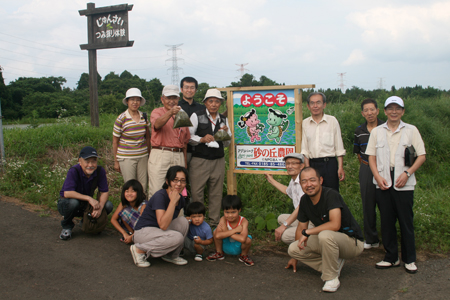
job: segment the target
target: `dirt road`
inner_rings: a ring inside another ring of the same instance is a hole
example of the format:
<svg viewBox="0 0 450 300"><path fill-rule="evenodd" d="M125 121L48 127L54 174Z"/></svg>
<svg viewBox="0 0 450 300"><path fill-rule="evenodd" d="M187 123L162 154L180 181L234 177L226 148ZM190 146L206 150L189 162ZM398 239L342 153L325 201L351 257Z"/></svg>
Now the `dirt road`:
<svg viewBox="0 0 450 300"><path fill-rule="evenodd" d="M406 273L403 267L386 270L375 270L374 263L382 259L384 253L381 249L365 251L360 257L346 262L341 275L341 287L335 294L328 294L321 291L323 285L319 273L300 263L297 273L283 269L289 257L283 255L263 254L252 256L255 262L255 267L246 267L235 258L228 255L224 261L210 262L195 262L190 256L188 266L176 266L165 262L160 259L150 259L151 268L138 268L133 263L128 246L119 242L119 235L111 229L97 236L85 235L79 227L75 227L73 240L61 241L58 236L60 232L59 219L40 211L30 211L19 205L5 201L5 196L0 202L0 299L228 299L298 299L305 298L309 300L318 299L450 299L450 257L438 258L428 258L418 262L419 273L413 275Z"/></svg>

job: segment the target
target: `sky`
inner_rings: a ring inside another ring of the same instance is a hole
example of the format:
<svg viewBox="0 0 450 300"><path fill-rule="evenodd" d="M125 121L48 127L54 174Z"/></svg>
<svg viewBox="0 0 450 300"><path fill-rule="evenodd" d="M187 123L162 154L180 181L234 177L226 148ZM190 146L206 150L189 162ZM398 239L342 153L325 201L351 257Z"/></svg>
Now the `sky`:
<svg viewBox="0 0 450 300"><path fill-rule="evenodd" d="M348 0L311 1L293 0L163 0L137 0L127 3L135 5L129 13L129 39L134 41L133 47L97 50L98 72L103 77L112 71L119 75L125 70L148 80L159 78L164 85L172 84L172 53L167 46L182 44L177 52L178 77L191 76L212 86L225 87L241 77L240 64L246 64L244 72L252 74L258 79L263 75L279 83L290 85L316 84L316 88L350 88L354 86L367 90L420 85L450 90L450 0L437 1L397 0L358 1ZM86 9L87 1L71 0L17 0L4 2L0 7L0 64L6 84L20 77L33 77L62 76L68 80L64 87L75 88L82 72L88 73L88 51L80 49L80 44L87 44L87 17L79 15L79 10ZM94 1L96 7L124 4L122 0Z"/></svg>

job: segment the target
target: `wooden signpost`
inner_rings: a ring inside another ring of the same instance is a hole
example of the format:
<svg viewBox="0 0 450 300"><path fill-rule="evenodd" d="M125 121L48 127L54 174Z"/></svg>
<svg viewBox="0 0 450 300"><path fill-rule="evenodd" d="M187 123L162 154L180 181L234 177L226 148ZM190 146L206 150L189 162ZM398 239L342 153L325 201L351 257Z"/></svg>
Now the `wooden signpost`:
<svg viewBox="0 0 450 300"><path fill-rule="evenodd" d="M230 129L233 135L229 149L229 169L227 175L228 194L237 195L236 173L271 174L286 174L285 169L284 156L290 153L301 151L302 126L302 101L301 90L316 87L313 85L303 85L256 87L234 87L218 89L227 92L227 106Z"/></svg>
<svg viewBox="0 0 450 300"><path fill-rule="evenodd" d="M133 5L126 4L111 6L95 8L95 3L87 3L87 9L79 10L80 16L86 16L88 25L88 44L79 45L82 50L88 50L89 56L89 80L90 102L90 107L91 125L98 127L99 123L98 89L97 82L97 58L96 49L102 49L124 47L129 47L133 46L134 41L129 41L128 28L128 11L132 11Z"/></svg>

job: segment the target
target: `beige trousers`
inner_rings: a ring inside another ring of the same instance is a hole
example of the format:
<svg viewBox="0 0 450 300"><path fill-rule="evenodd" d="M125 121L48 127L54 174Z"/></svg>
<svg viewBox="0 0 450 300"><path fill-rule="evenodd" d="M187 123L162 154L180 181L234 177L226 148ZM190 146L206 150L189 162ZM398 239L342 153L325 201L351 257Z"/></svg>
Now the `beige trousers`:
<svg viewBox="0 0 450 300"><path fill-rule="evenodd" d="M184 152L174 152L167 150L156 149L152 149L148 162L148 170L149 192L148 198L161 189L165 181L166 174L169 168L177 165L185 167Z"/></svg>
<svg viewBox="0 0 450 300"><path fill-rule="evenodd" d="M322 273L321 279L324 281L331 280L338 277L338 258L348 259L353 258L361 254L364 248L363 242L350 237L343 233L328 230L324 230L317 235L311 235L307 240L307 245L302 251L298 246L298 240L291 243L288 249L288 254L293 258L300 261L314 269Z"/></svg>
<svg viewBox="0 0 450 300"><path fill-rule="evenodd" d="M122 176L124 180L124 183L131 179L135 179L139 181L143 187L145 193L147 194L147 190L148 176L147 174L148 170L147 166L148 160L148 154L147 156L136 158L119 158L117 159L119 163Z"/></svg>
<svg viewBox="0 0 450 300"><path fill-rule="evenodd" d="M223 196L223 186L225 174L225 159L223 158L213 160L209 160L196 157L192 157L189 167L190 180L192 201L204 203L204 191L206 184L208 187L208 208L210 223L210 225L216 225L219 223L220 219L221 204Z"/></svg>

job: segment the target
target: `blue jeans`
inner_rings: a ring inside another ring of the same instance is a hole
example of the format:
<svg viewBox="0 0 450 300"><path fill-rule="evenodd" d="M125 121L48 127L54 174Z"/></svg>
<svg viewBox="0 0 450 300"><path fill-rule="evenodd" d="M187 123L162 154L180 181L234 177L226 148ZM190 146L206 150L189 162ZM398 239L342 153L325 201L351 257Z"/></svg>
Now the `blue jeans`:
<svg viewBox="0 0 450 300"><path fill-rule="evenodd" d="M58 202L57 206L59 213L65 218L61 221L61 225L63 229L73 229L74 225L73 220L74 217L82 217L87 207L88 203L87 201L81 201L76 199L70 198L60 198ZM106 209L107 214L111 213L114 207L111 201L107 200L105 204L104 209Z"/></svg>

